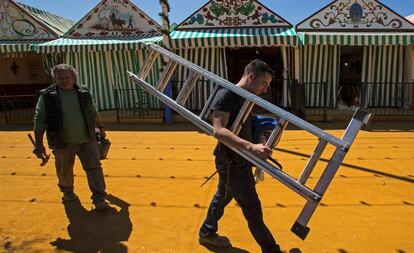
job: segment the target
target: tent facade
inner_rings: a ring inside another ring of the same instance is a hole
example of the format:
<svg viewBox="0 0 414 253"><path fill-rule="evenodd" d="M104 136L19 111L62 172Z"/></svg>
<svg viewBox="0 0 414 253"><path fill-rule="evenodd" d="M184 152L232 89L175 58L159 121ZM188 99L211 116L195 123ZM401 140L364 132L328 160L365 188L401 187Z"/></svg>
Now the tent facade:
<svg viewBox="0 0 414 253"><path fill-rule="evenodd" d="M140 88L136 87L128 78L127 71L138 72L146 56L146 51L143 47L143 43L150 42L159 43L162 39L157 31L161 28L157 23L135 5L129 1L103 0L70 29L63 37L38 46L37 51L43 54L49 69L57 63L67 63L72 65L78 70L79 82L89 87L98 109L103 110L115 109L118 102L125 108L135 108L139 102ZM153 69L149 77L153 81L158 80L159 73ZM162 106L155 100L150 100L151 106L159 108ZM125 96L117 97L116 90L124 90ZM161 59L156 63L161 66Z"/></svg>
<svg viewBox="0 0 414 253"><path fill-rule="evenodd" d="M407 81L406 70L411 67L407 64L408 53L414 44L414 25L400 15L378 1L374 0L357 0L353 1L345 0L336 0L326 6L301 22L295 27L300 43L300 65L299 82L304 83L326 83L327 89L320 85L310 85L306 86L307 107L313 107L328 106L334 108L337 104L343 84L344 69L352 69L348 62L343 62L343 52L351 50L362 50L361 57L363 62L356 62L360 69L357 83L361 84L358 92L360 101L365 101L361 106L380 107L398 106L401 99L399 95L405 92L400 87Z"/></svg>
<svg viewBox="0 0 414 253"><path fill-rule="evenodd" d="M289 51L291 47L298 47L298 39L292 25L280 16L259 2L254 0L237 1L223 0L211 0L191 15L175 28L171 35L170 46L176 53L189 60L207 69L224 78L229 79L229 63L226 58L227 58L228 49L238 50L240 48L249 48L253 49L269 47L279 47L281 52ZM205 82L201 79L202 85L198 85L195 92L190 97L187 105L190 109L197 110L201 110L213 89L213 84L209 82ZM190 74L179 67L175 78L178 82L178 90L184 81ZM282 63L289 65L293 57L288 58L284 57ZM275 60L278 55L272 55ZM283 57L290 54L283 53Z"/></svg>
<svg viewBox="0 0 414 253"><path fill-rule="evenodd" d="M36 90L46 87L51 81L50 76L44 71L42 56L41 54L36 53L36 48L39 44L56 39L68 30L74 23L69 20L41 10L9 0L0 0L0 11L1 15L0 26L0 73L0 94L13 94L32 93Z"/></svg>
<svg viewBox="0 0 414 253"><path fill-rule="evenodd" d="M19 3L17 3L12 0L0 0L0 10L3 14L0 31L0 54L24 52L34 52L37 44L56 39L67 31L67 30L75 23L69 20L41 10Z"/></svg>

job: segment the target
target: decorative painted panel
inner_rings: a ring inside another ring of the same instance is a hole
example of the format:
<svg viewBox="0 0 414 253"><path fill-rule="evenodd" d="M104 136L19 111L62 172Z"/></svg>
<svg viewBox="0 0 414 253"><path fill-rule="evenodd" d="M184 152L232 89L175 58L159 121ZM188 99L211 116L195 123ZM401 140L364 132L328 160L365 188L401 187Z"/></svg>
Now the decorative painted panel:
<svg viewBox="0 0 414 253"><path fill-rule="evenodd" d="M263 5L254 0L212 0L199 10L193 14L176 28L178 29L189 29L218 28L227 27L225 28L255 27L291 27L291 24L286 21L278 15Z"/></svg>
<svg viewBox="0 0 414 253"><path fill-rule="evenodd" d="M0 0L0 39L5 40L22 40L45 39L52 39L56 38L47 28L41 25L38 21L34 19L25 11L14 3L9 0Z"/></svg>
<svg viewBox="0 0 414 253"><path fill-rule="evenodd" d="M359 30L386 31L410 30L414 29L414 25L378 1L374 0L337 0L332 3L311 17L303 21L297 26L297 30L316 30L320 31L327 30L351 30L355 31Z"/></svg>
<svg viewBox="0 0 414 253"><path fill-rule="evenodd" d="M73 27L68 33L68 37L75 38L104 38L116 36L126 36L146 34L158 34L160 26L152 19L128 0L104 0L99 4Z"/></svg>

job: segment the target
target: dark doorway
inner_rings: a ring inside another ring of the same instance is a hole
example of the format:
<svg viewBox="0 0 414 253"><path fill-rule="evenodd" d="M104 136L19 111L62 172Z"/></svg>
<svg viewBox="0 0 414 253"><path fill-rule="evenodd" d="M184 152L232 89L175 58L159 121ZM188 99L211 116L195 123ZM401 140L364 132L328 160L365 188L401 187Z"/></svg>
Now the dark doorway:
<svg viewBox="0 0 414 253"><path fill-rule="evenodd" d="M226 48L226 55L228 74L229 81L236 83L239 81L243 74L244 69L247 64L256 59L262 60L268 64L275 72L274 80L271 84L266 94L261 95L268 101L274 104L279 104L283 95L283 87L280 82L274 81L283 79L283 61L280 48L276 47L262 47L260 48L255 47L251 48Z"/></svg>
<svg viewBox="0 0 414 253"><path fill-rule="evenodd" d="M340 90L338 95L338 99L345 106L349 107L358 105L358 99L360 96L360 85L362 77L363 48L362 46L345 46L341 48L340 69L340 78L339 82Z"/></svg>

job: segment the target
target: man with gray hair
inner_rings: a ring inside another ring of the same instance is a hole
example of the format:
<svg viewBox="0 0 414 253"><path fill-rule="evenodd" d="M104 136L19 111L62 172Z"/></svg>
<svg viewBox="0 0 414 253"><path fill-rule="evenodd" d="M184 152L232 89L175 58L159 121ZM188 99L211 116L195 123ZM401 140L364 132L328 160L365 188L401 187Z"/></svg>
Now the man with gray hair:
<svg viewBox="0 0 414 253"><path fill-rule="evenodd" d="M35 147L34 152L39 158L46 153L43 141L44 132L46 132L47 141L50 149L52 149L55 156L55 164L58 180L58 185L63 195L62 200L64 203L73 201L78 198L74 191L74 179L73 168L76 154L78 156L85 171L90 189L92 193L92 200L96 210L101 210L107 208L108 204L105 200L105 183L102 168L99 159L99 153L95 130L96 127L100 129L100 136L104 138L105 133L101 119L94 105L91 94L87 87L76 84L77 71L70 65L66 64L59 64L52 69L52 73L55 83L42 90L36 107L34 121Z"/></svg>

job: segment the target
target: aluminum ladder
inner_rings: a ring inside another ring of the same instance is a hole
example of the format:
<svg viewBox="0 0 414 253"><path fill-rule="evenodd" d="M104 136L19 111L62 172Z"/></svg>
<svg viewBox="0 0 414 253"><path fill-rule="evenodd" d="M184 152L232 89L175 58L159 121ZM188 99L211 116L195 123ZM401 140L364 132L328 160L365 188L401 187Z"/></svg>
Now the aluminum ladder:
<svg viewBox="0 0 414 253"><path fill-rule="evenodd" d="M243 124L254 105L258 106L277 116L279 123L272 132L266 144L269 148L274 148L286 126L290 123L318 137L318 143L298 179L294 178L267 161L262 160L250 152L245 150L230 148L258 168L264 171L307 200L305 205L292 227L291 231L303 240L307 237L310 229L307 225L345 157L360 129L364 124L368 124L371 114L357 108L341 139L330 134L302 119L237 86L232 83L173 53L155 44L149 43L145 45L148 50L148 56L138 74L128 72L130 79L145 90L190 121L209 135L213 135L213 126L206 120L209 116L210 112L209 108L218 88L223 87L246 99L230 130L238 134ZM200 76L213 82L217 85L198 116L184 107ZM179 92L178 96L174 99L165 95L164 91L178 64L190 70L190 75ZM305 184L322 154L328 144L333 145L335 150L314 189L308 188ZM157 57L162 57L167 63L159 80L154 86L148 83L146 79Z"/></svg>

